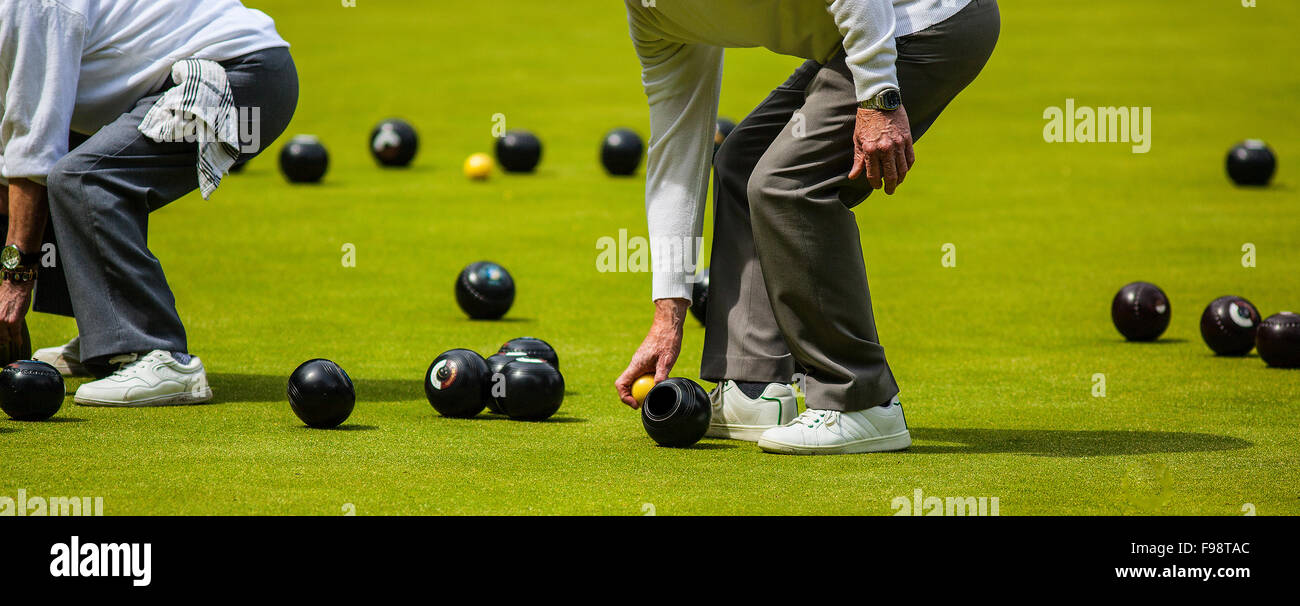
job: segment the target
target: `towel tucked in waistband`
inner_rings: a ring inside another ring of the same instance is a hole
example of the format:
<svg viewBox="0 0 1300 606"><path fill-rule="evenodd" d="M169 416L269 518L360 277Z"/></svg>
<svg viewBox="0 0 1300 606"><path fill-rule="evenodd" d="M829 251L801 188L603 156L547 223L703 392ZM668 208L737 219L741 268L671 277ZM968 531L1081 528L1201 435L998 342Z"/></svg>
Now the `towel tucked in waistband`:
<svg viewBox="0 0 1300 606"><path fill-rule="evenodd" d="M239 156L238 116L225 70L219 63L200 59L187 59L174 64L171 77L177 85L165 92L147 113L138 128L142 134L157 142L196 142L198 146L197 162L198 180L203 198L207 200Z"/></svg>

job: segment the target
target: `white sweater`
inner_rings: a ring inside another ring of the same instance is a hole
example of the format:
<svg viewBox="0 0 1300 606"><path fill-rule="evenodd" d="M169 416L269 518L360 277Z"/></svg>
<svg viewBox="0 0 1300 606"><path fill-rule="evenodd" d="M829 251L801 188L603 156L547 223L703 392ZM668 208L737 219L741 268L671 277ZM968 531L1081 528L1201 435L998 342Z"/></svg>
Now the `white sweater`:
<svg viewBox="0 0 1300 606"><path fill-rule="evenodd" d="M651 131L646 188L646 209L654 270L652 298L689 298L696 252L693 242L701 235L720 85L724 47L764 47L776 52L826 63L843 47L860 101L889 86L897 86L895 38L924 29L957 13L971 0L626 0L631 37L642 65L642 77L650 108Z"/></svg>
<svg viewBox="0 0 1300 606"><path fill-rule="evenodd" d="M4 183L10 178L26 178L43 183L51 167L67 153L69 131L90 134L129 111L138 100L163 86L174 63L190 57L222 61L269 48L289 46L276 32L273 21L262 12L245 8L238 0L0 0L0 174Z"/></svg>

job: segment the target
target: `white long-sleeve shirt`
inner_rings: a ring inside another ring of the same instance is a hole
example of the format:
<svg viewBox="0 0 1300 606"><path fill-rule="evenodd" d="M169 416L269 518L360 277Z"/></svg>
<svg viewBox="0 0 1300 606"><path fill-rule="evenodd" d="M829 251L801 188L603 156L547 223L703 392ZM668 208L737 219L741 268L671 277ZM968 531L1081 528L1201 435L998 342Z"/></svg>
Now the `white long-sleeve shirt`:
<svg viewBox="0 0 1300 606"><path fill-rule="evenodd" d="M42 183L52 166L67 153L69 131L90 134L120 116L146 95L163 86L174 63L190 57L222 61L265 49L289 46L276 32L273 21L262 12L244 7L238 0L0 0L0 175L5 183L10 178L26 178Z"/></svg>
<svg viewBox="0 0 1300 606"><path fill-rule="evenodd" d="M626 0L631 37L642 66L643 81L650 108L651 133L647 168L646 207L654 270L652 298L689 298L696 250L693 244L701 234L721 79L723 47L764 47L776 52L826 63L843 47L859 100L864 100L897 83L895 38L922 30L959 12L970 0Z"/></svg>

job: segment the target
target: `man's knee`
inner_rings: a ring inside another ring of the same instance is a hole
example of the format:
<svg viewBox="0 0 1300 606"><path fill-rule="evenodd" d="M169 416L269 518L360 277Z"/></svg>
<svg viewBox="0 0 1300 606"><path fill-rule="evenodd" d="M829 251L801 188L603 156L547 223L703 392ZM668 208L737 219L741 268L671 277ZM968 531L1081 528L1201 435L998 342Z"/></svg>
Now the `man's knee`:
<svg viewBox="0 0 1300 606"><path fill-rule="evenodd" d="M47 193L51 210L64 208L78 199L83 188L82 179L90 167L89 158L82 154L72 152L60 159L51 169L46 178Z"/></svg>
<svg viewBox="0 0 1300 606"><path fill-rule="evenodd" d="M802 208L809 209L826 205L839 205L850 210L866 199L872 190L864 178L853 180L847 179L847 170L837 172L823 166L820 170L809 167L799 167L779 166L760 159L749 178L747 191L752 213L785 213Z"/></svg>
<svg viewBox="0 0 1300 606"><path fill-rule="evenodd" d="M797 204L797 190L799 186L797 180L782 176L783 169L761 159L753 168L747 182L747 197L750 203L751 213L755 215L763 215L780 208L790 208L790 204Z"/></svg>

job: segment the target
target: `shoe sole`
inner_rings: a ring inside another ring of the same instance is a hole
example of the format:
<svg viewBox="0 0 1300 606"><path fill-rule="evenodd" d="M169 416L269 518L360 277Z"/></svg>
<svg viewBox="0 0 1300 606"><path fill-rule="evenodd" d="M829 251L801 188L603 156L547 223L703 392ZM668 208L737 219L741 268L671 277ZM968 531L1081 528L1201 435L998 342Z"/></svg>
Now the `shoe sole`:
<svg viewBox="0 0 1300 606"><path fill-rule="evenodd" d="M74 395L74 403L84 406L107 407L153 407L172 406L195 405L207 403L211 400L213 395L212 391L209 387L197 393L191 392L158 396L148 399L128 402L118 401L98 400Z"/></svg>
<svg viewBox="0 0 1300 606"><path fill-rule="evenodd" d="M709 438L738 440L740 441L757 442L763 433L769 429L777 427L777 425L754 426L734 425L710 424L705 436Z"/></svg>
<svg viewBox="0 0 1300 606"><path fill-rule="evenodd" d="M912 442L909 431L905 430L896 434L860 440L838 445L828 446L814 446L790 444L764 438L760 438L757 443L758 447L766 452L779 454L802 455L820 455L853 454L896 451L908 448Z"/></svg>

